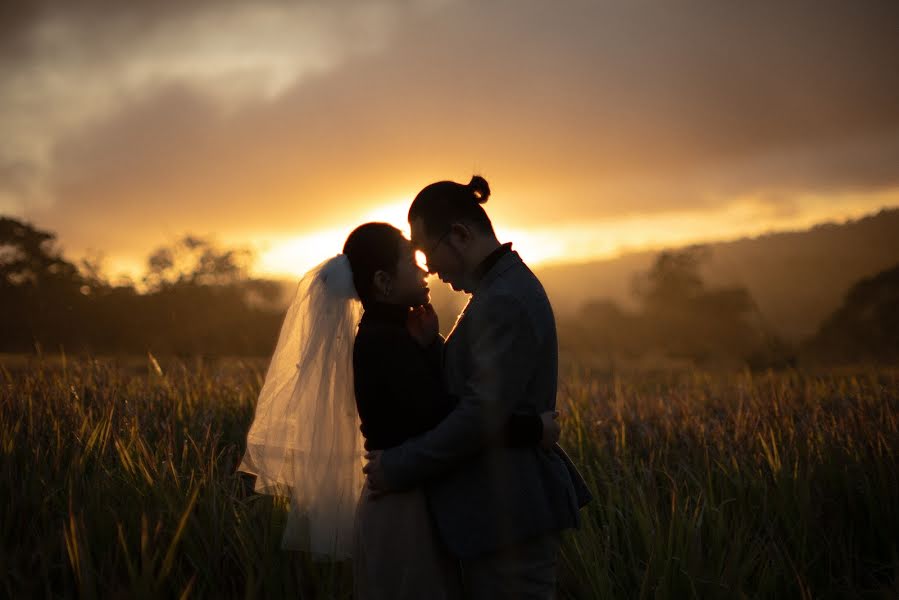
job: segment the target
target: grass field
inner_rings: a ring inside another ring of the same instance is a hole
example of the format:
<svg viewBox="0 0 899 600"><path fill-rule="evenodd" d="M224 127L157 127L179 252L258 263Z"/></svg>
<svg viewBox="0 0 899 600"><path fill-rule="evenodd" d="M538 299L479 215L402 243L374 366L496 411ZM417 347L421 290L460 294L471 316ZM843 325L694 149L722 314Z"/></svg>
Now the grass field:
<svg viewBox="0 0 899 600"><path fill-rule="evenodd" d="M583 528L564 537L560 596L574 598L800 598L854 597L895 598L899 595L899 371L891 369L755 374L687 371L611 373L565 367L558 401L563 411L563 443L590 483L596 499L582 512ZM252 493L247 478L234 472L264 373L265 361L193 361L22 359L0 360L0 536L0 597L237 597L350 598L352 586L349 564L318 564L279 549L284 503Z"/></svg>

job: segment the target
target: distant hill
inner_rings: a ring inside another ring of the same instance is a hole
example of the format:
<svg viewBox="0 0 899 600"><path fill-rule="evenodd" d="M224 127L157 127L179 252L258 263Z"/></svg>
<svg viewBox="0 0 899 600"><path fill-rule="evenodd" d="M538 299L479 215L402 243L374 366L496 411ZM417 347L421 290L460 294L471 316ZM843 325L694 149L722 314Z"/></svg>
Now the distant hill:
<svg viewBox="0 0 899 600"><path fill-rule="evenodd" d="M838 310L826 319L814 337L808 340L805 350L810 357L828 362L871 361L895 362L899 356L899 263L897 265L872 277L861 280L852 287Z"/></svg>
<svg viewBox="0 0 899 600"><path fill-rule="evenodd" d="M899 262L899 208L890 208L860 219L839 224L825 223L804 231L772 233L753 238L708 244L710 255L702 270L702 276L710 285L742 285L748 289L771 327L786 338L797 340L813 334L824 320L839 307L851 286L861 279L873 276ZM537 270L559 317L569 316L590 299L608 298L626 307L634 304L632 285L634 277L650 268L658 252L639 252L613 259L580 264L552 266Z"/></svg>

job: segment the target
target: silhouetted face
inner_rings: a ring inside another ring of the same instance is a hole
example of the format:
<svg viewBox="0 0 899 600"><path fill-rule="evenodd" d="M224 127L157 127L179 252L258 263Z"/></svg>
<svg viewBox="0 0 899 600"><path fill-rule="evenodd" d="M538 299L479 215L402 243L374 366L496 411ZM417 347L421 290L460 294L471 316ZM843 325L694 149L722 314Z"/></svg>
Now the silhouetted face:
<svg viewBox="0 0 899 600"><path fill-rule="evenodd" d="M450 284L455 291L460 291L464 280L465 270L461 258L460 253L451 246L451 230L449 229L438 237L430 236L425 230L423 219L414 219L410 224L413 249L420 251L424 254L429 273L437 275L441 281Z"/></svg>
<svg viewBox="0 0 899 600"><path fill-rule="evenodd" d="M405 239L399 241L400 247L399 258L396 267L396 273L391 282L391 292L388 298L389 302L397 304L406 304L414 306L425 304L429 302L429 289L426 282L427 272L418 265L410 241Z"/></svg>

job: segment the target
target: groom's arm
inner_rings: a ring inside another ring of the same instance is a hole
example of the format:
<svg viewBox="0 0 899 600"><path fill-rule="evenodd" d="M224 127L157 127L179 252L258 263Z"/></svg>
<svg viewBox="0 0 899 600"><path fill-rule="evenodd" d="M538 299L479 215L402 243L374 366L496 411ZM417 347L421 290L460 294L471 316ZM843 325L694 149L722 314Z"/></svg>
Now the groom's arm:
<svg viewBox="0 0 899 600"><path fill-rule="evenodd" d="M513 409L523 396L535 365L537 338L534 326L518 299L509 297L491 298L489 304L469 315L470 353L473 367L454 410L432 430L399 446L384 451L379 459L386 485L392 490L412 487L450 468L461 460L478 452L484 447L501 439Z"/></svg>

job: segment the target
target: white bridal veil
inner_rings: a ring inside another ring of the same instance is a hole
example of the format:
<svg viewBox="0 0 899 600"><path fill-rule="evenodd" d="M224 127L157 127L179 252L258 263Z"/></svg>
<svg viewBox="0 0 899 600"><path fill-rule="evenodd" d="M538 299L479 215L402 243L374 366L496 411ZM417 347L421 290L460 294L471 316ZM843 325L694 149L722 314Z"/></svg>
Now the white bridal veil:
<svg viewBox="0 0 899 600"><path fill-rule="evenodd" d="M239 469L257 475L255 491L290 496L290 511L282 542L283 549L308 551L322 558L348 558L351 553L354 510L365 479L362 472L364 450L353 392L352 353L355 332L362 310L352 280L352 272L347 257L341 254L322 263L304 275L286 315L257 405L254 420L247 435L247 448Z"/></svg>

